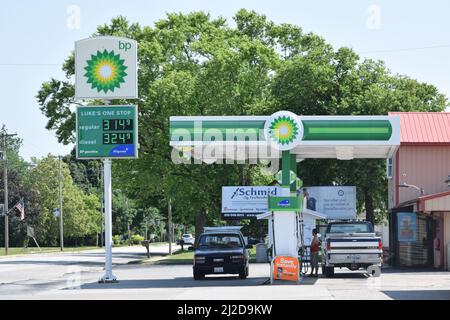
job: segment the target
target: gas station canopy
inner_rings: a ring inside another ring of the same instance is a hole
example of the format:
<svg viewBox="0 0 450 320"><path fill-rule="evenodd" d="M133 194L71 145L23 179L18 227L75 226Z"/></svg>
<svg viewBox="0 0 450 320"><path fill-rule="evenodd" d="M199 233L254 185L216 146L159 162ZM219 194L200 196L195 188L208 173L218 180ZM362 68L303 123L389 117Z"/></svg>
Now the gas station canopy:
<svg viewBox="0 0 450 320"><path fill-rule="evenodd" d="M170 145L175 148L207 163L212 163L220 159L225 160L267 160L281 158L281 152L284 145L292 145L288 148L291 154L295 154L297 162L309 158L327 158L345 160L360 158L390 158L400 144L400 121L398 116L293 116L297 118L294 127L297 141L287 139L281 142L280 147L274 144L268 135L271 129L276 130L278 123L280 129L278 137L282 136L284 130L289 130L290 121L289 114L294 115L290 112L286 117L278 115L278 119L272 120L273 116L176 116L170 117ZM200 154L193 150L198 146L207 151ZM284 119L288 129L281 127Z"/></svg>

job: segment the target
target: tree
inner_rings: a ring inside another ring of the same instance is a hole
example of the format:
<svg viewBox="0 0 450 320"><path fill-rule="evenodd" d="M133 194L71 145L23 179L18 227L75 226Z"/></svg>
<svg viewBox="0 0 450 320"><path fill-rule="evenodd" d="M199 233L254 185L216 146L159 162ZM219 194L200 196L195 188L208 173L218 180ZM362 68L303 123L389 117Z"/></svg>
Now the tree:
<svg viewBox="0 0 450 320"><path fill-rule="evenodd" d="M202 12L183 14L171 13L151 27L131 24L122 16L98 28L94 35L107 35L126 36L139 41L139 130L140 156L138 160L114 161L113 176L121 181L122 192L135 201L137 207L156 207L165 213L170 199L174 209L174 223L195 222L197 236L207 222L216 222L220 217L220 186L225 185L250 185L259 179L251 172L259 167L253 164L237 165L176 164L171 161L169 142L169 117L173 115L253 115L268 114L283 109L306 115L385 114L391 110L440 111L446 106L446 98L433 86L424 84L403 76L391 75L382 62L369 60L360 61L358 55L348 48L335 49L322 38L312 33L304 33L300 27L288 24L275 24L262 15L242 9L234 17L236 27L230 27L222 17L214 19ZM62 80L53 79L44 83L37 96L42 111L48 118L47 128L56 131L59 141L67 143L74 139L73 87L71 79L74 73L74 58L70 55L63 67L68 79ZM375 188L357 179L349 180L342 175L352 167L335 160L306 160L299 165L299 174L311 185L338 183L344 180L356 185L364 196L359 200L365 203L370 218L371 204L376 209L381 208L382 188ZM362 165L360 174L371 178L366 182L377 180L376 185L383 185L383 177L368 175L381 169L382 161L378 161L376 171L370 172ZM116 101L121 104L132 101Z"/></svg>
<svg viewBox="0 0 450 320"><path fill-rule="evenodd" d="M36 192L36 203L39 213L38 217L32 226L35 227L36 238L44 245L53 246L59 243L59 224L57 218L52 214L53 208L59 208L58 184L58 161L50 155L41 160L33 159L34 166L26 177L26 186ZM77 242L78 239L91 235L96 235L99 227L98 220L98 199L96 195L86 195L74 185L67 166L63 161L61 170L62 176L62 185L64 234L65 238Z"/></svg>
<svg viewBox="0 0 450 320"><path fill-rule="evenodd" d="M10 210L19 200L23 199L26 208L25 221L20 221L13 209L10 213L9 224L9 244L12 246L22 246L26 238L26 224L34 221L37 215L36 209L34 205L35 201L36 193L24 185L24 179L29 169L28 164L20 157L19 153L22 141L18 136L8 136L6 140L6 148L4 145L3 136L9 133L5 125L3 125L0 131L0 150L6 151L6 157L7 161L1 164L2 171L5 165L8 167L8 206ZM2 204L3 202L4 188L3 171L0 175L0 185ZM4 230L4 219L0 219L0 230ZM4 243L4 233L0 232L0 243Z"/></svg>

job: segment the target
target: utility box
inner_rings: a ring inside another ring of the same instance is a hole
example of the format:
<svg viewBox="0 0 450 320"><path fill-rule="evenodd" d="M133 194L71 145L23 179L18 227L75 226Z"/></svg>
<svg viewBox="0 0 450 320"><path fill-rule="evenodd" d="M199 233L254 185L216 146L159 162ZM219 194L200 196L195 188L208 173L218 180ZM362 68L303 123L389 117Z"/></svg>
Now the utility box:
<svg viewBox="0 0 450 320"><path fill-rule="evenodd" d="M266 245L263 243L259 243L257 244L256 245L256 262L259 263L263 263L268 262L268 257Z"/></svg>

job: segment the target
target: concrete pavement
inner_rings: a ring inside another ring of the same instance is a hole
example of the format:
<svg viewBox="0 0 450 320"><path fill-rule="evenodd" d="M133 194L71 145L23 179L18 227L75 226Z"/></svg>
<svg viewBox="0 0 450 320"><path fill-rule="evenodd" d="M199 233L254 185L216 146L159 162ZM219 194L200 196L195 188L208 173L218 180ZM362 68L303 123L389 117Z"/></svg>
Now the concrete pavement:
<svg viewBox="0 0 450 320"><path fill-rule="evenodd" d="M193 299L208 300L222 300L297 299L301 300L368 299L386 300L393 299L450 299L450 272L445 272L384 269L381 277L377 278L367 277L364 272L353 272L345 270L336 270L336 275L334 279L318 278L307 278L299 285L268 284L269 264L250 264L250 278L242 280L234 276L207 276L205 280L195 281L192 277L192 266L186 265L121 264L113 267L120 283L100 284L96 282L102 274L101 270L91 270L73 269L57 279L29 283L25 281L0 286L0 297L7 299L163 299L189 300ZM5 289L10 293L5 295Z"/></svg>
<svg viewBox="0 0 450 320"><path fill-rule="evenodd" d="M55 288L65 288L73 283L77 283L77 279L82 275L91 275L99 278L103 273L104 265L104 249L103 249L75 252L63 252L41 253L11 256L0 258L0 299L7 299L17 295L31 295ZM147 255L145 247L141 246L133 246L129 247L119 247L113 248L113 268L146 259ZM168 253L168 244L159 244L150 246L150 254L152 259L157 259L162 257ZM173 245L174 250L178 250L179 246Z"/></svg>
<svg viewBox="0 0 450 320"><path fill-rule="evenodd" d="M325 299L450 299L450 272L442 272L430 270L413 270L409 269L399 270L384 268L381 277L377 278L368 277L363 271L355 272L337 269L334 279L320 278L305 278L300 285L268 284L270 264L250 264L250 277L243 281L235 276L207 276L205 280L197 281L192 279L192 265L136 264L132 263L146 257L146 252L143 246L113 248L113 271L120 282L111 284L100 284L96 282L103 274L104 255L102 250L96 250L73 253L52 253L0 258L0 299L178 299L183 300L198 299L209 300L298 299L318 300ZM156 259L168 253L168 245L151 246L152 256Z"/></svg>

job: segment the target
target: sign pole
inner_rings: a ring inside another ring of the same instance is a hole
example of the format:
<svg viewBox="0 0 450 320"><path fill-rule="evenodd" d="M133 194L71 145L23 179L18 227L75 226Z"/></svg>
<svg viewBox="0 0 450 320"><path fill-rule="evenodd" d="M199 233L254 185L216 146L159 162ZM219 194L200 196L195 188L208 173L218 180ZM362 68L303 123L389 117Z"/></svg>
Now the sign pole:
<svg viewBox="0 0 450 320"><path fill-rule="evenodd" d="M111 212L112 206L112 195L111 172L111 159L104 159L104 183L105 205L105 273L103 277L98 282L116 282L117 280L116 276L112 272L112 216Z"/></svg>

